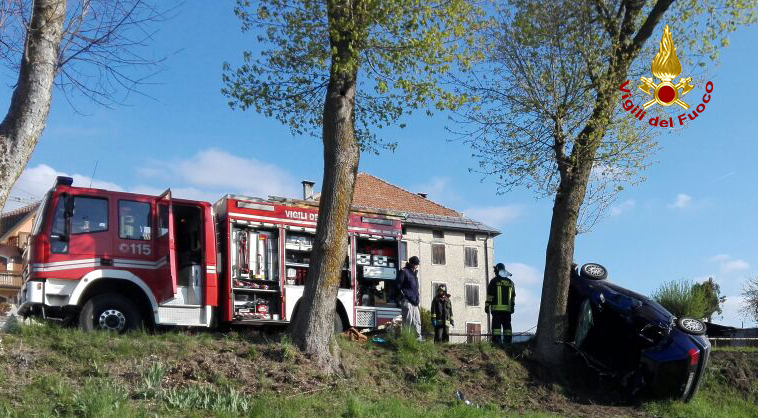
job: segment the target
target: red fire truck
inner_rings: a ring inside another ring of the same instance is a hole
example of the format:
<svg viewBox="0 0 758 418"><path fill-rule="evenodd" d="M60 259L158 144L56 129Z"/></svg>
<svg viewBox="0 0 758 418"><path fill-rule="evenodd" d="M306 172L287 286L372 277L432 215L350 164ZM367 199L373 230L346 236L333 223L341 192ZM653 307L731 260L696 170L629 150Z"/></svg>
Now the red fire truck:
<svg viewBox="0 0 758 418"><path fill-rule="evenodd" d="M313 201L273 198L264 199L231 195L221 198L216 204L173 198L169 189L159 196L152 196L72 186L72 178L59 177L40 205L33 227L24 272L24 285L20 293L20 315L75 321L85 330L101 329L119 331L154 325L213 327L232 324L265 325L283 325L298 319L298 304L303 292L318 215L318 207ZM400 314L395 298L394 283L400 260L401 214L379 211L359 211L354 208L349 218L349 251L343 268L336 306L335 329L340 330L348 326L371 328L390 321Z"/></svg>

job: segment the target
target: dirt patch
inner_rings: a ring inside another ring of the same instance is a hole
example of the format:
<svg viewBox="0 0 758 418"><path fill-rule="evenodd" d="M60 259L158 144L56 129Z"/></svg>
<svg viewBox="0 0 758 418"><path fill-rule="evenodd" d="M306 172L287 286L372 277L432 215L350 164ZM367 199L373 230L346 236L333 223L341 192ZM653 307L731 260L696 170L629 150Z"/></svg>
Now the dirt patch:
<svg viewBox="0 0 758 418"><path fill-rule="evenodd" d="M758 353L754 352L722 351L714 351L711 356L709 369L712 377L718 379L732 387L742 396L748 400L758 400Z"/></svg>

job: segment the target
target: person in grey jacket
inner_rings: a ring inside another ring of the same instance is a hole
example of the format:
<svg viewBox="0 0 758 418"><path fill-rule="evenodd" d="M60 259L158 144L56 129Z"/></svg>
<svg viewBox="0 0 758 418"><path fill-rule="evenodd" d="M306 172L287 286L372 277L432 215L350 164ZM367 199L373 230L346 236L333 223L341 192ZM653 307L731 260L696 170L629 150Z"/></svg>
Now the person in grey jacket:
<svg viewBox="0 0 758 418"><path fill-rule="evenodd" d="M421 329L421 320L419 308L420 297L417 273L420 262L418 257L412 256L406 264L406 266L397 273L396 284L401 305L403 322L404 326L408 326L415 331L419 340L423 340Z"/></svg>

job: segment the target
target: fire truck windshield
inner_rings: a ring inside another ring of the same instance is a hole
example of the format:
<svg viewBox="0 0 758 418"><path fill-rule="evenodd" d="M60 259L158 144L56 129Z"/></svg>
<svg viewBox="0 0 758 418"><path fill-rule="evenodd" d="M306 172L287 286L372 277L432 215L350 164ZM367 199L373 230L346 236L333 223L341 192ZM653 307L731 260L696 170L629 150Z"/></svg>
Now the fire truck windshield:
<svg viewBox="0 0 758 418"><path fill-rule="evenodd" d="M31 234L36 235L40 233L41 227L43 223L43 217L47 205L50 200L50 197L53 191L48 191L43 198L39 205L35 214L34 221Z"/></svg>

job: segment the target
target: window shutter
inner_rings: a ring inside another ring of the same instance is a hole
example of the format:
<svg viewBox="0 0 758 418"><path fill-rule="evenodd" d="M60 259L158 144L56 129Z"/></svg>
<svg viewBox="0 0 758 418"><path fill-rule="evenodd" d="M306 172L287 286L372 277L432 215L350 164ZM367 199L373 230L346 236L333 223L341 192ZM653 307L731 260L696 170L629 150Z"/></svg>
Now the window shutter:
<svg viewBox="0 0 758 418"><path fill-rule="evenodd" d="M465 247L464 251L465 257L465 267L478 267L478 252L477 248L469 247Z"/></svg>
<svg viewBox="0 0 758 418"><path fill-rule="evenodd" d="M432 264L441 265L445 265L445 245L441 244L432 244Z"/></svg>
<svg viewBox="0 0 758 418"><path fill-rule="evenodd" d="M465 284L465 298L467 306L479 306L479 285L475 284Z"/></svg>

